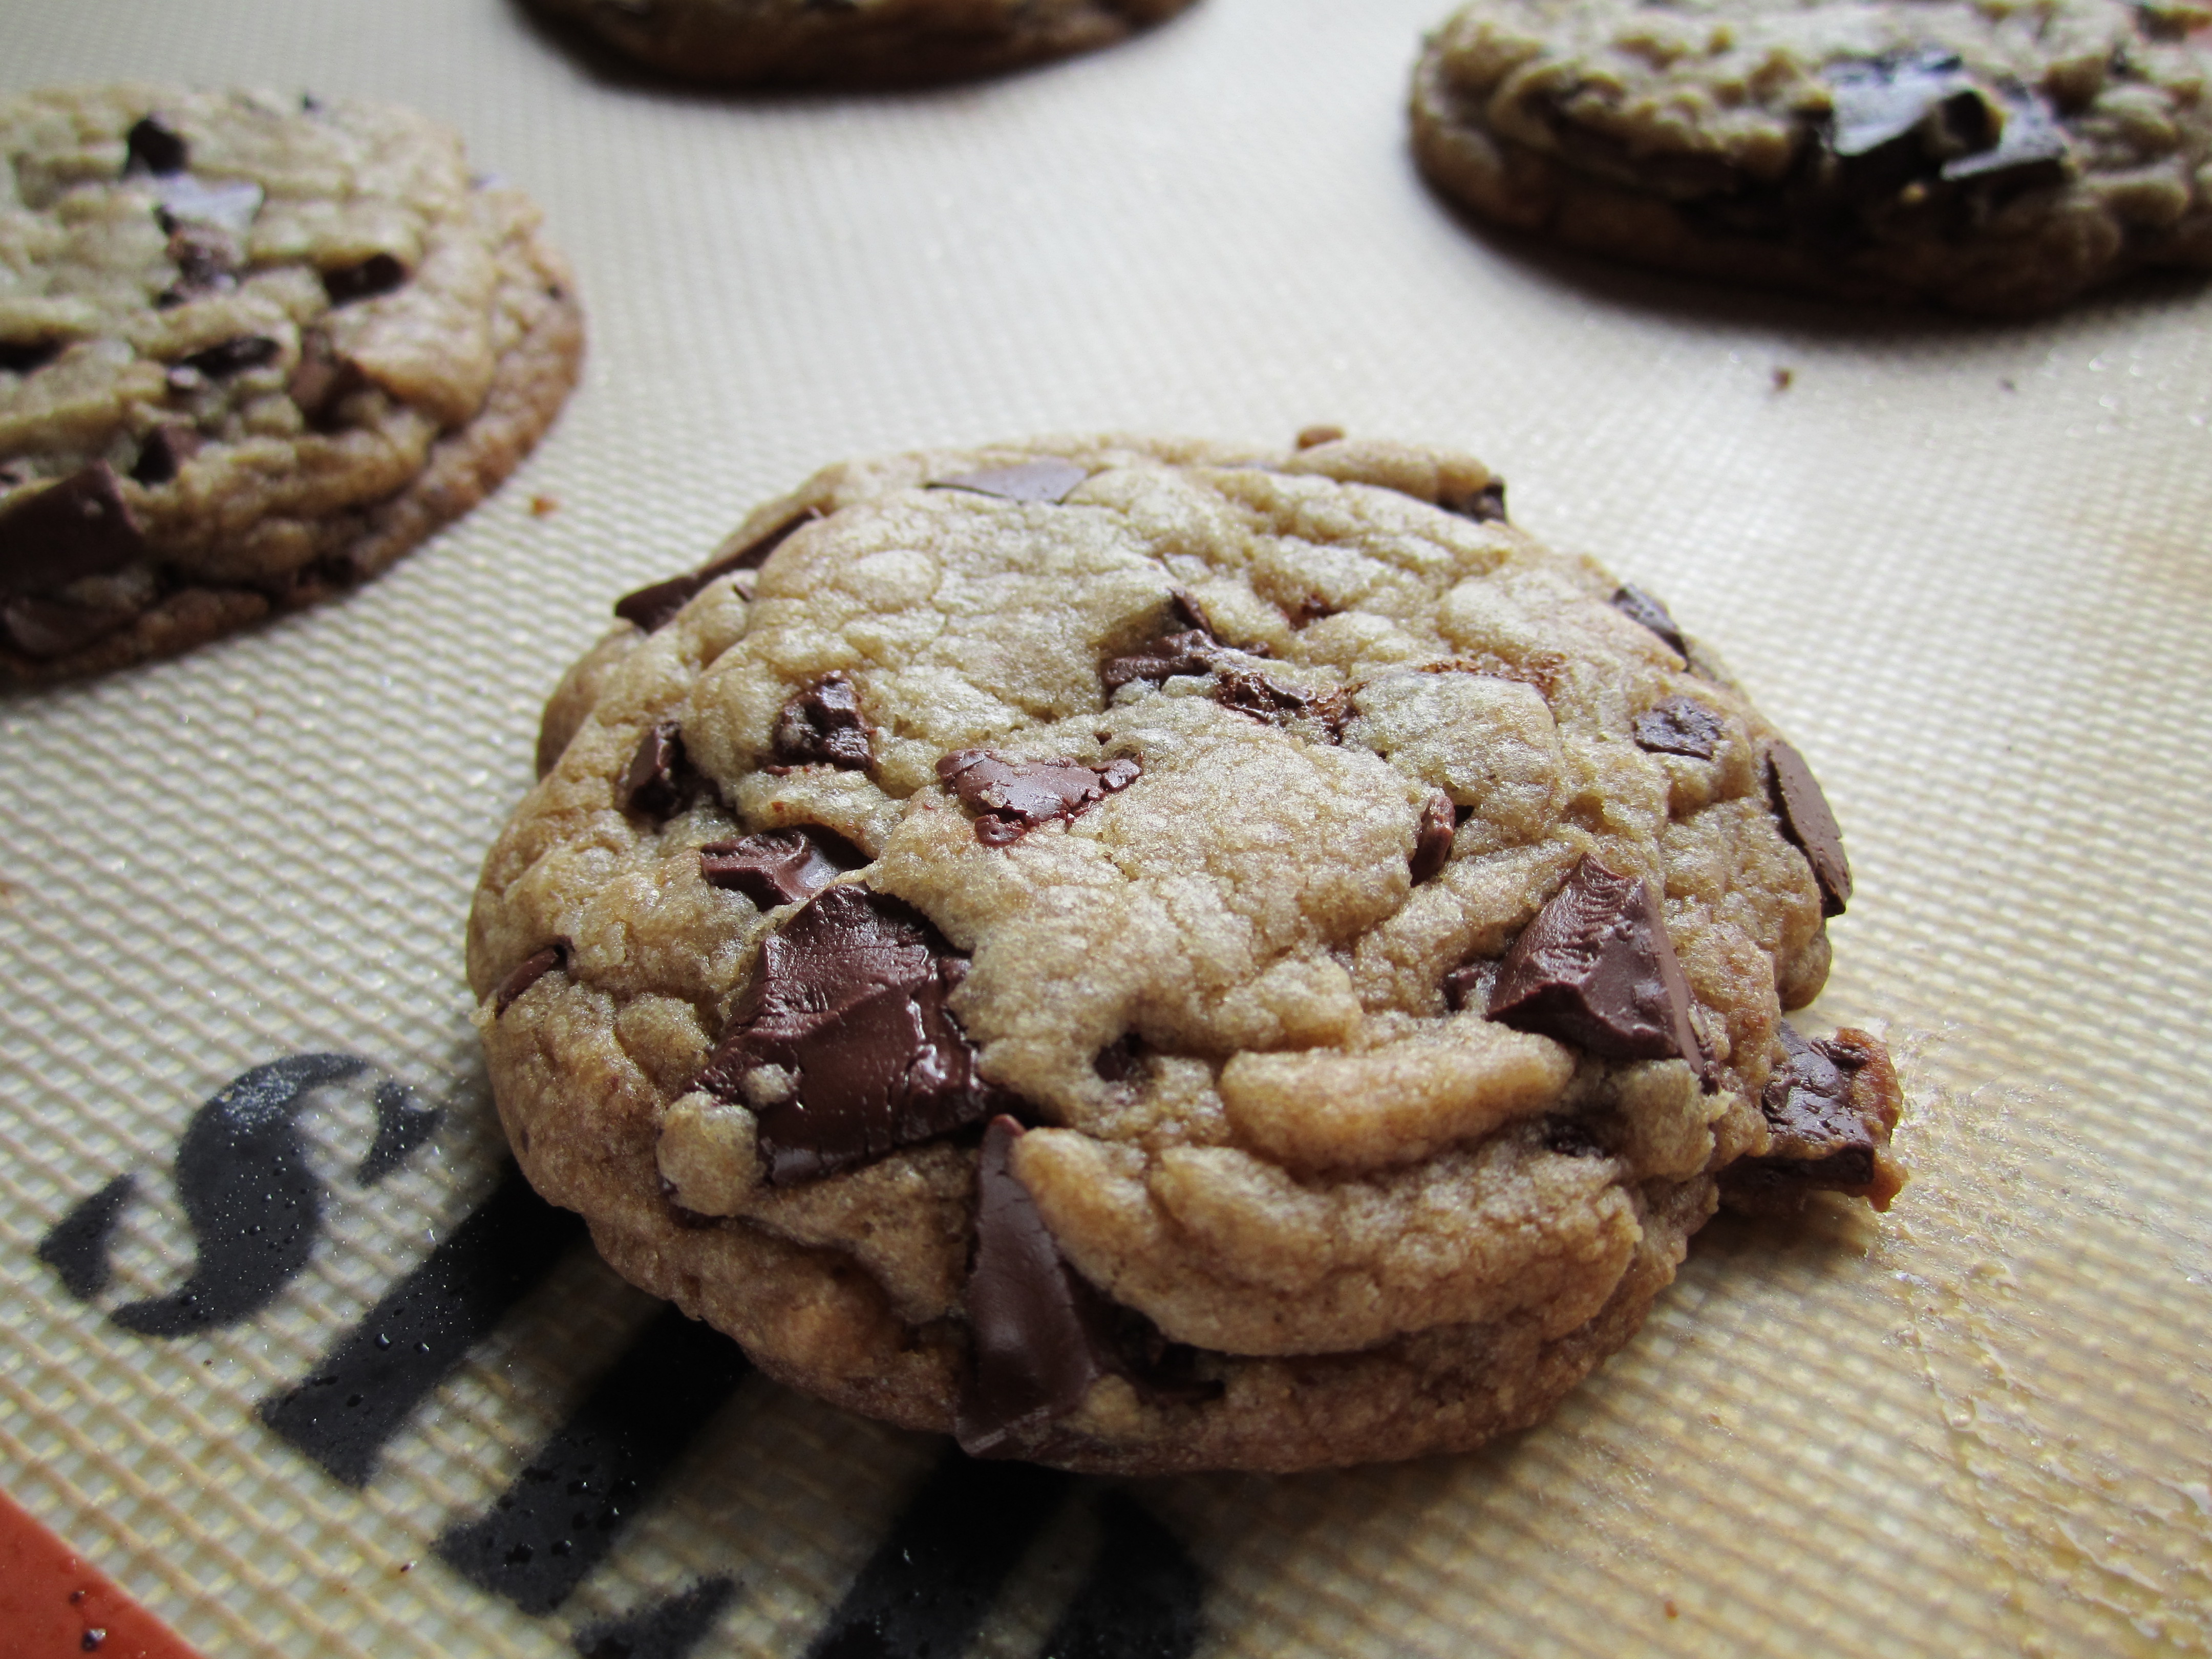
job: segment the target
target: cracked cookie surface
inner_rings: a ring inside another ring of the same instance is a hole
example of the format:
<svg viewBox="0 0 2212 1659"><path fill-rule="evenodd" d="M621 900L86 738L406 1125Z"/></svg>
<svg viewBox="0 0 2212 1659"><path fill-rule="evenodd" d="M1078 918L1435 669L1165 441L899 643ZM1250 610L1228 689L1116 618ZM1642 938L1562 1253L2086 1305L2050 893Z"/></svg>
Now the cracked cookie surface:
<svg viewBox="0 0 2212 1659"><path fill-rule="evenodd" d="M1804 763L1654 599L1505 523L1498 481L1465 455L1325 436L1295 452L1108 437L911 454L833 468L757 512L701 571L641 591L547 705L539 782L486 860L468 952L498 1109L526 1171L550 1198L582 1212L617 1268L736 1336L769 1372L861 1411L959 1435L970 1449L1094 1469L1297 1468L1466 1447L1531 1422L1634 1330L1734 1169L1748 1206L1785 1212L1822 1188L1888 1202L1897 1085L1879 1043L1858 1033L1808 1043L1782 1020L1819 991L1849 878L1839 834Z"/></svg>
<svg viewBox="0 0 2212 1659"><path fill-rule="evenodd" d="M2194 0L1474 0L1431 36L1414 75L1411 111L1418 160L1437 189L1485 218L1600 253L1735 280L1862 301L1931 302L1965 311L2019 314L2057 307L2094 285L2144 267L2212 268L2212 5Z"/></svg>
<svg viewBox="0 0 2212 1659"><path fill-rule="evenodd" d="M655 69L688 79L736 85L913 86L986 76L1109 46L1185 9L1192 0L531 0L541 11L579 23L617 50Z"/></svg>
<svg viewBox="0 0 2212 1659"><path fill-rule="evenodd" d="M365 580L480 500L517 465L553 419L577 377L582 321L566 265L540 235L538 211L519 191L470 175L457 134L410 111L343 100L305 105L260 94L129 85L34 92L0 103L0 682L55 679L167 654Z"/></svg>

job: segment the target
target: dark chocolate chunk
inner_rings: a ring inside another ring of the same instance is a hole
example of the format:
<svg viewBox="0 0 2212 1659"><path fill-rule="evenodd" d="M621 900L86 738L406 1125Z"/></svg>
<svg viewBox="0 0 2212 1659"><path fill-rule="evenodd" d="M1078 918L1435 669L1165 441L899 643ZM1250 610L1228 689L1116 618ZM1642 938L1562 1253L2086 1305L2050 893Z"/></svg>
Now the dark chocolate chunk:
<svg viewBox="0 0 2212 1659"><path fill-rule="evenodd" d="M1833 64L1826 72L1832 105L1828 144L1837 156L1846 159L1865 156L1900 140L1925 134L1937 143L1956 151L1985 149L1994 136L1994 124L1983 94L1954 52L1925 49L1868 61Z"/></svg>
<svg viewBox="0 0 2212 1659"><path fill-rule="evenodd" d="M1122 757L1097 767L1074 759L1016 760L976 748L949 754L937 762L937 776L951 786L963 805L977 814L975 827L977 840L988 846L1006 846L1042 823L1073 817L1109 794L1127 787L1142 773L1139 761Z"/></svg>
<svg viewBox="0 0 2212 1659"><path fill-rule="evenodd" d="M1144 1044L1135 1033L1129 1031L1098 1051L1092 1061L1093 1073L1102 1080L1111 1083L1125 1082L1137 1074L1143 1067Z"/></svg>
<svg viewBox="0 0 2212 1659"><path fill-rule="evenodd" d="M1586 855L1566 883L1522 932L1503 961L1487 1000L1487 1017L1516 1029L1549 1036L1611 1060L1684 1058L1703 1074L1708 1064L1690 1019L1691 995L1668 934L1658 897L1642 877L1618 875Z"/></svg>
<svg viewBox="0 0 2212 1659"><path fill-rule="evenodd" d="M824 763L845 769L866 770L872 758L868 731L860 714L856 690L849 675L841 671L832 672L787 702L778 716L771 737L776 760L787 764Z"/></svg>
<svg viewBox="0 0 2212 1659"><path fill-rule="evenodd" d="M210 378L221 378L268 364L280 356L282 349L276 341L266 337L250 335L232 337L182 358L182 365Z"/></svg>
<svg viewBox="0 0 2212 1659"><path fill-rule="evenodd" d="M32 596L21 596L0 601L0 626L8 643L24 655L45 661L62 657L125 625L139 613L135 609L110 606L88 606Z"/></svg>
<svg viewBox="0 0 2212 1659"><path fill-rule="evenodd" d="M133 125L126 136L127 156L125 173L143 172L160 176L181 173L189 166L189 149L184 138L154 115L149 115Z"/></svg>
<svg viewBox="0 0 2212 1659"><path fill-rule="evenodd" d="M216 226L188 222L179 225L170 236L167 252L178 269L178 281L157 297L157 307L169 307L206 295L234 289L240 256L234 240L226 230Z"/></svg>
<svg viewBox="0 0 2212 1659"><path fill-rule="evenodd" d="M328 419L341 401L369 384L353 360L337 355L323 329L313 328L302 333L299 359L288 382L287 393L313 424L320 425Z"/></svg>
<svg viewBox="0 0 2212 1659"><path fill-rule="evenodd" d="M46 489L19 494L0 510L0 596L9 597L48 592L84 577L112 573L145 555L143 535L122 498L114 472L105 460L93 462Z"/></svg>
<svg viewBox="0 0 2212 1659"><path fill-rule="evenodd" d="M1479 959L1449 971L1443 980L1443 988L1448 1006L1455 1012L1472 1008L1486 1011L1501 965L1496 959Z"/></svg>
<svg viewBox="0 0 2212 1659"><path fill-rule="evenodd" d="M1225 669L1218 674L1212 696L1215 702L1233 711L1270 724L1283 726L1297 720L1312 720L1325 727L1332 741L1337 740L1346 716L1346 699L1335 693L1311 693L1288 687L1256 672L1240 669Z"/></svg>
<svg viewBox="0 0 2212 1659"><path fill-rule="evenodd" d="M1456 808L1448 795L1438 790L1425 804L1418 827L1416 845L1410 860L1411 882L1417 886L1443 871L1453 848L1457 820Z"/></svg>
<svg viewBox="0 0 2212 1659"><path fill-rule="evenodd" d="M64 343L57 337L33 340L0 342L0 370L20 374L30 374L54 361L63 350Z"/></svg>
<svg viewBox="0 0 2212 1659"><path fill-rule="evenodd" d="M170 420L146 434L146 441L139 445L139 457L131 466L131 477L140 484L165 484L177 476L177 470L198 453L202 443L199 430L180 420Z"/></svg>
<svg viewBox="0 0 2212 1659"><path fill-rule="evenodd" d="M1172 676L1203 676L1224 659L1224 652L1211 634L1194 628L1167 636L1105 663L1101 671L1102 681L1109 697L1124 684L1140 682L1156 686Z"/></svg>
<svg viewBox="0 0 2212 1659"><path fill-rule="evenodd" d="M1011 1103L975 1073L974 1049L947 1005L968 966L924 916L900 902L850 884L821 892L763 941L759 969L696 1087L753 1108L768 1181L777 1186L816 1178L986 1119ZM793 1076L791 1091L782 1100L764 1104L745 1094L745 1079L763 1066L777 1066Z"/></svg>
<svg viewBox="0 0 2212 1659"><path fill-rule="evenodd" d="M1196 597L1178 585L1169 589L1167 597L1170 617L1185 629L1194 630L1212 636L1213 631L1210 621Z"/></svg>
<svg viewBox="0 0 2212 1659"><path fill-rule="evenodd" d="M700 848L701 873L709 885L741 892L762 909L805 901L828 886L838 874L866 863L866 855L834 831L817 826L805 826L710 844Z"/></svg>
<svg viewBox="0 0 2212 1659"><path fill-rule="evenodd" d="M1606 1157L1607 1150L1589 1124L1578 1118L1560 1115L1547 1116L1541 1122L1542 1141L1546 1150L1558 1155L1577 1158Z"/></svg>
<svg viewBox="0 0 2212 1659"><path fill-rule="evenodd" d="M1632 585L1622 585L1611 598L1613 606L1651 632L1687 661L1689 653L1685 638L1664 605L1652 595Z"/></svg>
<svg viewBox="0 0 2212 1659"><path fill-rule="evenodd" d="M1438 503L1446 510L1479 523L1507 522L1506 485L1503 480L1494 480L1462 499Z"/></svg>
<svg viewBox="0 0 2212 1659"><path fill-rule="evenodd" d="M355 264L322 271L322 282L333 307L391 292L405 282L408 272L399 260L389 253L378 252Z"/></svg>
<svg viewBox="0 0 2212 1659"><path fill-rule="evenodd" d="M1852 881L1838 824L1816 780L1796 750L1778 740L1770 746L1766 758L1770 799L1785 836L1805 853L1819 887L1826 917L1844 915L1852 890Z"/></svg>
<svg viewBox="0 0 2212 1659"><path fill-rule="evenodd" d="M1632 728L1635 743L1644 750L1708 760L1717 751L1725 734L1721 720L1693 699L1678 696L1668 698L1635 719Z"/></svg>
<svg viewBox="0 0 2212 1659"><path fill-rule="evenodd" d="M2058 182L2064 178L2069 146L2066 133L2043 100L2027 90L2007 89L1998 94L2004 120L1994 143L1944 162L1941 176L1948 182L1997 183L2015 189Z"/></svg>
<svg viewBox="0 0 2212 1659"><path fill-rule="evenodd" d="M547 973L566 966L571 947L569 940L561 937L532 955L512 970L494 991L494 1016L498 1017Z"/></svg>
<svg viewBox="0 0 2212 1659"><path fill-rule="evenodd" d="M1046 459L1001 468L989 469L932 482L927 488L968 491L1017 501L1057 504L1091 475L1091 469L1057 459Z"/></svg>
<svg viewBox="0 0 2212 1659"><path fill-rule="evenodd" d="M1874 1127L1853 1108L1854 1081L1870 1057L1847 1042L1808 1042L1784 1021L1778 1032L1788 1060L1771 1073L1759 1103L1770 1132L1770 1151L1765 1156L1739 1160L1725 1170L1723 1182L1731 1202L1756 1210L1792 1208L1812 1189L1861 1189L1875 1183L1879 1148Z"/></svg>
<svg viewBox="0 0 2212 1659"><path fill-rule="evenodd" d="M644 733L618 787L622 810L663 821L680 811L692 791L679 724L672 720L658 722Z"/></svg>
<svg viewBox="0 0 2212 1659"><path fill-rule="evenodd" d="M956 1436L971 1457L999 1454L1007 1440L1033 1432L1079 1409L1094 1385L1113 1369L1107 1359L1111 1336L1102 1297L1066 1264L1027 1189L1012 1169L1012 1150L1024 1131L1012 1118L1000 1116L986 1131L978 1164L975 1255L963 1298L973 1344L973 1365L956 1410Z"/></svg>
<svg viewBox="0 0 2212 1659"><path fill-rule="evenodd" d="M613 614L651 634L672 619L690 600L714 581L737 570L757 569L782 542L804 526L823 516L818 508L808 507L730 553L724 555L696 571L655 583L627 594L615 604Z"/></svg>

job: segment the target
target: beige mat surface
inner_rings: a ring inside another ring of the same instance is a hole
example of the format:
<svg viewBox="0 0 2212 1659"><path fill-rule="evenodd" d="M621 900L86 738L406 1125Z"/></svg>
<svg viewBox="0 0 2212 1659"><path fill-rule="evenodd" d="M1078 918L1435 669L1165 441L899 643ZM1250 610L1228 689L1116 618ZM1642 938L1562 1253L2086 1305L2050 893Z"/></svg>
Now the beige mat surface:
<svg viewBox="0 0 2212 1659"><path fill-rule="evenodd" d="M2212 293L2142 285L2047 322L2002 326L1852 314L1558 262L1471 233L1423 192L1405 153L1402 88L1420 33L1446 0L1213 0L1126 49L1010 80L918 96L745 100L653 88L581 57L501 0L10 0L0 83L158 76L406 100L459 125L479 161L533 191L579 270L592 329L586 382L545 447L494 500L358 595L165 665L0 703L0 1485L214 1656L403 1655L878 1652L920 1639L988 1656L1182 1650L1235 1655L2100 1654L2212 1650L2212 1199L2202 1169L2212 1066L2205 820L2212 805ZM1314 421L1469 447L1510 478L1516 520L1664 595L1813 760L1844 824L1860 884L1815 1019L1887 1030L1909 1083L1911 1188L1886 1218L1834 1210L1802 1231L1716 1223L1645 1330L1546 1427L1478 1455L1295 1480L961 1483L933 1443L840 1417L701 1353L560 1231L501 1279L463 1218L507 1200L459 956L477 860L529 777L536 705L626 588L695 562L750 503L830 459L894 447L1101 426L1279 441ZM306 1261L250 1310L179 1300L197 1241L179 1194L234 1153L278 1168L267 1226ZM430 1342L409 1390L392 1382L391 1332ZM106 1191L114 1225L95 1249L85 1200ZM686 1391L659 1365L672 1353L711 1375ZM369 1064L253 1073L313 1053Z"/></svg>

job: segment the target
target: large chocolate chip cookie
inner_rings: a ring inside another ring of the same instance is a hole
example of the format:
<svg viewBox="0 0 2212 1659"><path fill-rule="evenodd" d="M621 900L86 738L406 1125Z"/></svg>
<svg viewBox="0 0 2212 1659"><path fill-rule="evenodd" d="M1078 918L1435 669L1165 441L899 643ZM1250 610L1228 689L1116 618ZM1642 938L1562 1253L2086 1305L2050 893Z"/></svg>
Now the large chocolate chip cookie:
<svg viewBox="0 0 2212 1659"><path fill-rule="evenodd" d="M1897 1085L1881 1044L1855 1031L1810 1042L1782 1021L1820 989L1851 880L1837 826L1807 766L1654 599L1510 527L1498 482L1473 459L1407 446L1325 439L1291 453L1099 437L833 467L755 515L704 569L641 590L547 708L544 775L489 855L471 927L470 967L499 1109L526 1171L550 1198L581 1211L619 1269L738 1337L769 1372L864 1412L957 1434L970 1450L1097 1469L1295 1468L1465 1447L1533 1421L1632 1333L1725 1186L1751 1206L1789 1212L1821 1188L1887 1203Z"/></svg>

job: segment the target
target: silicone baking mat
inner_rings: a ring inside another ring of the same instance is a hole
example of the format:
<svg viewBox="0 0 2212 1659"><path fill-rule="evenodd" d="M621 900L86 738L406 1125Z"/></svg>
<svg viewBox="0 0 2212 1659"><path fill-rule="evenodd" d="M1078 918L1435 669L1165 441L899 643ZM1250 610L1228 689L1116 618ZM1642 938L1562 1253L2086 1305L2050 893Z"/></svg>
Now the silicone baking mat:
<svg viewBox="0 0 2212 1659"><path fill-rule="evenodd" d="M489 503L357 595L161 666L0 702L0 1486L206 1655L1444 1655L2203 1653L2212 1644L2212 1207L2202 1168L2208 1077L2205 837L2212 767L2212 295L2152 282L2031 325L1854 313L1619 272L1472 233L1423 191L1406 155L1401 105L1410 60L1445 0L1218 0L1116 52L994 82L909 96L737 98L661 87L611 66L500 0L9 0L0 82L152 77L405 100L459 125L477 161L532 191L577 267L592 328L587 379L546 445ZM468 1020L459 940L478 857L528 781L537 705L626 588L693 564L752 502L846 455L1053 429L1121 428L1280 441L1315 421L1469 447L1510 477L1516 520L1665 596L1812 758L1846 827L1860 884L1815 1023L1886 1030L1908 1080L1911 1187L1887 1218L1824 1208L1800 1229L1716 1222L1642 1334L1543 1427L1477 1455L1317 1476L1101 1483L948 1459L943 1443L853 1419L765 1383L730 1346L617 1282L566 1221L508 1182Z"/></svg>

